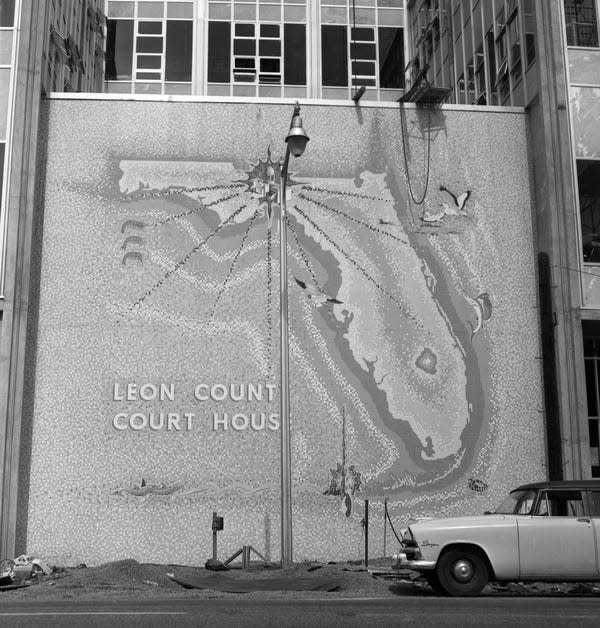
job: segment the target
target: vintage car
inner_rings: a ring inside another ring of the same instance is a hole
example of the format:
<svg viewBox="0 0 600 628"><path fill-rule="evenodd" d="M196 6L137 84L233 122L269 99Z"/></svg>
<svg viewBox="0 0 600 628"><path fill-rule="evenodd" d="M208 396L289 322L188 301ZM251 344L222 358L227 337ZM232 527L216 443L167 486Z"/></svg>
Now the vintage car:
<svg viewBox="0 0 600 628"><path fill-rule="evenodd" d="M489 581L587 581L600 580L600 480L542 482L524 485L514 489L495 511L476 516L426 520L410 524L403 534L400 551L391 558L393 569L409 569L419 571L436 592L453 596L471 596L479 594Z"/></svg>

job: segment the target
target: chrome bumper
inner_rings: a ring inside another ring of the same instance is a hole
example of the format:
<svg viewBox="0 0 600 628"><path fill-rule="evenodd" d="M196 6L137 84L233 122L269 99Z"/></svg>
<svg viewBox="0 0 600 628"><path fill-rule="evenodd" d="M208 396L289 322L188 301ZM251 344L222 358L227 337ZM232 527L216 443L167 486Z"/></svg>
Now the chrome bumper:
<svg viewBox="0 0 600 628"><path fill-rule="evenodd" d="M435 569L436 563L435 561L416 560L408 559L405 553L399 552L392 555L391 567L396 570L407 569L418 571L426 571Z"/></svg>

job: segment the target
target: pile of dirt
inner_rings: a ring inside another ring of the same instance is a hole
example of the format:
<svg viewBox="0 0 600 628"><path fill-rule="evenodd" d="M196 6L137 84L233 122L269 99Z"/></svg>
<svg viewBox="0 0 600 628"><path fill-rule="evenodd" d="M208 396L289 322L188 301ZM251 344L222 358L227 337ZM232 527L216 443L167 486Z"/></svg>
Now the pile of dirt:
<svg viewBox="0 0 600 628"><path fill-rule="evenodd" d="M16 598L93 598L140 597L157 596L162 598L181 597L225 597L232 594L206 589L186 589L171 580L166 574L171 573L183 578L205 577L213 574L202 567L175 565L161 565L140 563L132 558L90 567L83 565L75 567L55 567L51 575L32 579L30 587L1 592L2 600L7 595ZM301 563L282 569L272 566L266 568L260 563L253 564L250 570L235 568L221 573L232 579L309 578L327 578L339 582L338 590L353 596L393 596L389 582L372 577L366 568L357 565L360 561L347 563ZM283 592L254 592L245 594L251 596L297 596L332 595L336 594L318 591ZM389 561L382 559L381 564L386 566Z"/></svg>
<svg viewBox="0 0 600 628"><path fill-rule="evenodd" d="M282 569L273 565L266 567L260 563L253 564L250 570L234 569L219 573L231 579L315 578L332 580L340 584L336 592L314 591L256 591L242 594L221 592L210 589L187 589L168 578L168 573L184 578L204 578L215 574L203 567L140 563L133 559L120 560L92 567L54 567L51 575L34 578L29 587L0 591L0 599L36 599L77 598L81 599L156 598L222 598L237 595L259 598L346 597L394 597L408 595L432 596L436 595L417 573L396 573L389 569L389 559L382 558L369 561L369 570L359 561L336 563L301 563ZM489 584L482 595L501 596L599 596L600 583L534 583Z"/></svg>

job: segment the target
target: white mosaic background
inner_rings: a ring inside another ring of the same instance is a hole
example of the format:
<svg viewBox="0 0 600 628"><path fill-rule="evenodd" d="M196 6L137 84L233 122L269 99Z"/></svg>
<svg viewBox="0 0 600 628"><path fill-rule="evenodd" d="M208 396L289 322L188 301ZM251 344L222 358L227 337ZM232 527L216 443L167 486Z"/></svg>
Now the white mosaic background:
<svg viewBox="0 0 600 628"><path fill-rule="evenodd" d="M43 232L37 243L42 255L36 352L30 375L33 408L26 529L28 550L60 564L97 563L129 556L141 561L202 564L211 553L211 516L215 510L226 519L219 537L221 560L248 543L274 561L279 555L279 431L214 431L211 412L278 412L278 401L203 403L192 398L195 384L277 383L277 326L268 327L268 298L276 322L278 264L272 263L273 292L267 290L266 217L252 215L258 205L249 193L222 201L251 167L279 149L288 128L291 106L281 105L51 100L44 103L48 138L45 185L42 190ZM492 508L512 486L546 476L530 185L524 114L444 110L433 114L408 110L404 121L398 110L304 105L302 113L311 140L304 156L294 162L290 201L296 238L289 232L290 274L306 281L313 275L343 304L315 308L290 277L294 517L294 559L332 560L362 556L363 498L370 498L370 555L382 555L384 496L398 528L410 517L473 513ZM111 423L116 412L195 412L191 430L116 430ZM342 457L342 407L346 415L346 463L362 474L350 516L343 514L339 497L324 494ZM113 400L113 386L130 382L175 383L176 401L121 402ZM448 199L439 185L458 193L472 191L461 213L427 221ZM196 255L200 240L244 203L245 207L223 237L213 239L206 255ZM204 190L194 194L153 194L161 181ZM407 187L419 198L426 179L428 127L431 131L429 187L424 205L414 204ZM425 347L438 358L430 374L414 366ZM476 296L487 293L492 311L478 309ZM132 233L144 240L123 245ZM124 259L131 246L142 254ZM410 180L404 163L403 134Z"/></svg>

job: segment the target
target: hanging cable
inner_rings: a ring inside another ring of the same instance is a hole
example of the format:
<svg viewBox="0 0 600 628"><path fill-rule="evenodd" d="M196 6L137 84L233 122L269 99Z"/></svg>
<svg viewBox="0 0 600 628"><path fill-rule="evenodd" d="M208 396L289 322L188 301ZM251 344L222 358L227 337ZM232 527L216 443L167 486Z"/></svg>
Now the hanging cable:
<svg viewBox="0 0 600 628"><path fill-rule="evenodd" d="M396 532L388 512L387 502L384 503L385 514L386 518L389 523L393 533L399 543L403 543Z"/></svg>
<svg viewBox="0 0 600 628"><path fill-rule="evenodd" d="M411 198L416 205L421 205L424 201L426 197L429 185L430 171L430 159L431 137L431 108L428 108L427 137L426 166L426 176L423 194L420 200L416 199L411 185L409 167L406 151L406 145L408 142L408 135L403 107L401 110L401 120L402 142L404 163L408 187Z"/></svg>

